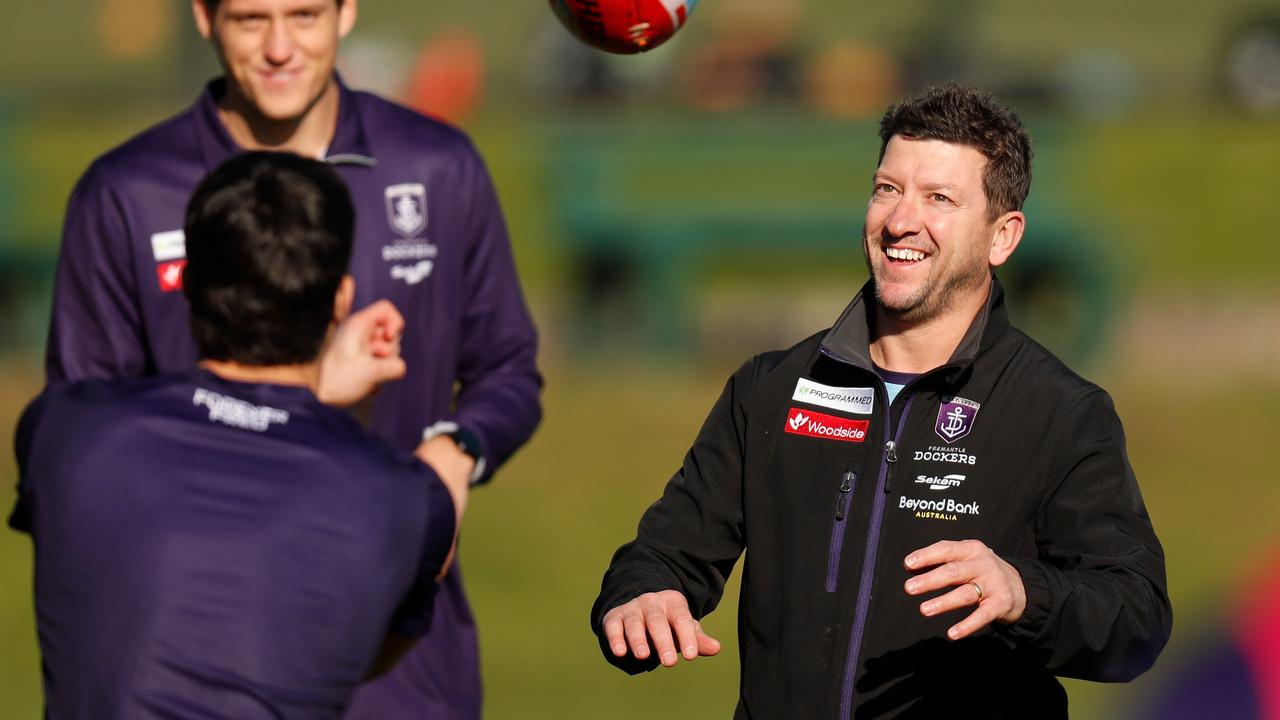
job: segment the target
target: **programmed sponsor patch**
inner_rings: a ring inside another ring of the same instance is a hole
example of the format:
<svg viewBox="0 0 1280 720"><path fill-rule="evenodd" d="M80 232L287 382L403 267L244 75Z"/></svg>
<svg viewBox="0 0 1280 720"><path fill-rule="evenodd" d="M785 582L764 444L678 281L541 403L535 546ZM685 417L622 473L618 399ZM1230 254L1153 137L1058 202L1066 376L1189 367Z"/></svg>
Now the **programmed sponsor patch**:
<svg viewBox="0 0 1280 720"><path fill-rule="evenodd" d="M152 234L150 239L155 262L163 262L185 258L185 238L184 231L179 229Z"/></svg>
<svg viewBox="0 0 1280 720"><path fill-rule="evenodd" d="M791 408L786 423L785 431L789 433L824 439L859 443L864 442L869 424L869 420L853 420L800 408Z"/></svg>
<svg viewBox="0 0 1280 720"><path fill-rule="evenodd" d="M793 394L793 400L822 406L851 413L867 415L872 414L875 394L873 388L839 387L826 385L799 378Z"/></svg>

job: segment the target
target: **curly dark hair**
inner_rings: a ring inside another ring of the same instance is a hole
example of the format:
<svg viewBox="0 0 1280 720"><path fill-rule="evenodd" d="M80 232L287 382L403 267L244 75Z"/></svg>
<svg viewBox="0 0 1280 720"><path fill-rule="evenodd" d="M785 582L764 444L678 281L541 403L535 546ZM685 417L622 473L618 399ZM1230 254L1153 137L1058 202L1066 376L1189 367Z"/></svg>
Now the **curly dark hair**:
<svg viewBox="0 0 1280 720"><path fill-rule="evenodd" d="M896 135L913 139L932 139L972 147L981 153L988 161L983 174L984 189L988 203L988 217L992 220L1004 213L1021 209L1030 190L1032 153L1030 136L1015 113L997 103L989 93L952 83L927 88L923 93L888 108L880 124L881 143L879 158L883 159L889 140Z"/></svg>

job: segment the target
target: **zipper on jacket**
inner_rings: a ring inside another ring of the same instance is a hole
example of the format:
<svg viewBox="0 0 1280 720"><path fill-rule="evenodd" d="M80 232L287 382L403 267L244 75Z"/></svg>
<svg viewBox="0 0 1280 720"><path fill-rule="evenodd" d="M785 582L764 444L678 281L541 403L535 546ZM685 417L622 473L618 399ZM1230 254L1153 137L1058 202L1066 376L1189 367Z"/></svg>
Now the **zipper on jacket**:
<svg viewBox="0 0 1280 720"><path fill-rule="evenodd" d="M897 460L897 446L895 440L889 440L885 446L885 462L891 465L896 464ZM884 479L884 493L888 495L891 491L893 471L890 467Z"/></svg>
<svg viewBox="0 0 1280 720"><path fill-rule="evenodd" d="M896 463L896 448L914 399L913 394L907 396L894 433L890 436L890 427L892 419L891 405L886 404L888 410L885 425L885 449L880 463L878 483L886 488L884 492L874 493L873 508L866 543L852 631L843 676L839 720L850 720L854 693L854 682L867 620L878 554L878 550L887 496L891 462ZM907 392L905 388L900 394Z"/></svg>
<svg viewBox="0 0 1280 720"><path fill-rule="evenodd" d="M825 590L829 593L836 591L847 515L850 499L857 480L857 473L848 471L842 474L835 507L835 517L832 527Z"/></svg>

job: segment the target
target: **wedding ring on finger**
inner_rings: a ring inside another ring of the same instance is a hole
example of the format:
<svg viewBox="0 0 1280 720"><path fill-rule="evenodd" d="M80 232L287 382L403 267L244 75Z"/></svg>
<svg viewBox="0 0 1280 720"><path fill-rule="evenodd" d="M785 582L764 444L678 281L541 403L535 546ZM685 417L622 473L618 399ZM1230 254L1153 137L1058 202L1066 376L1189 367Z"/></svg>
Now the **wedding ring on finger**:
<svg viewBox="0 0 1280 720"><path fill-rule="evenodd" d="M984 596L982 588L978 582L972 580L969 584L972 586L976 593L977 599L976 601L980 603Z"/></svg>

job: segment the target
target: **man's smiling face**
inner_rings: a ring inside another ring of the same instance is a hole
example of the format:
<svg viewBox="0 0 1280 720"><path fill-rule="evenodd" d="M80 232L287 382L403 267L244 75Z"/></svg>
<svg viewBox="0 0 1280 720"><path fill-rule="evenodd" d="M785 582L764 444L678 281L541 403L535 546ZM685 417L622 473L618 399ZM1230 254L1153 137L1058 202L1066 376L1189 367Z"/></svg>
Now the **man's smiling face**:
<svg viewBox="0 0 1280 720"><path fill-rule="evenodd" d="M973 147L930 139L912 139L896 135L890 139L873 181L873 192L865 215L864 250L879 304L888 315L909 323L926 322L986 291L993 259L991 254L996 224L988 216L988 203L982 182L987 159Z"/></svg>

